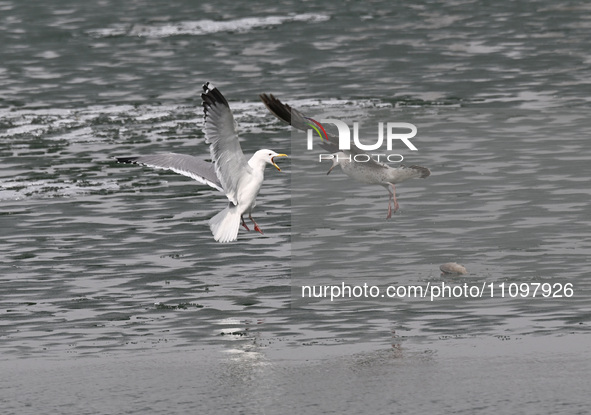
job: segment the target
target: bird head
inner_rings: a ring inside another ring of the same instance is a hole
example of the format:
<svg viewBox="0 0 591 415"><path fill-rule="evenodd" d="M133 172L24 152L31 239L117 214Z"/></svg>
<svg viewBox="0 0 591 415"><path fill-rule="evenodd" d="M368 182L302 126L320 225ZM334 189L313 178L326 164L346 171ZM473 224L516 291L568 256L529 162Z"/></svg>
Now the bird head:
<svg viewBox="0 0 591 415"><path fill-rule="evenodd" d="M274 159L277 157L289 157L285 154L281 154L277 153L274 151L266 149L263 149L256 152L255 155L256 156L265 162L272 165L279 171L281 171L280 167L276 164Z"/></svg>

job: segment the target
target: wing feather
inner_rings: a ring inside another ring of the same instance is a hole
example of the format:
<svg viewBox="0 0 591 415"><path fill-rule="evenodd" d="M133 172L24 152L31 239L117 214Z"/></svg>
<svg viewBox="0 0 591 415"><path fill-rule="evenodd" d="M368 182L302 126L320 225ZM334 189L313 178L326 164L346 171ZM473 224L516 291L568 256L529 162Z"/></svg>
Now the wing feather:
<svg viewBox="0 0 591 415"><path fill-rule="evenodd" d="M304 131L310 128L308 124L307 117L299 111L293 108L289 105L282 102L271 94L261 94L259 97L270 112L285 123L289 124L295 128ZM339 147L339 139L337 136L327 133L327 140L320 143L320 146L331 153L336 153L340 151ZM367 153L353 144L351 147L350 151L343 151L354 155ZM369 162L368 163L376 167L388 168L386 166L370 157Z"/></svg>
<svg viewBox="0 0 591 415"><path fill-rule="evenodd" d="M190 155L170 153L160 154L133 157L118 157L117 161L121 163L132 163L154 168L170 170L179 174L190 177L199 182L210 186L224 193L223 187L216 175L214 164Z"/></svg>
<svg viewBox="0 0 591 415"><path fill-rule="evenodd" d="M203 85L203 92L202 96L205 118L205 124L204 129L206 140L210 145L210 153L215 165L215 172L225 191L228 198L232 203L237 204L237 195L240 181L246 175L250 175L252 171L246 160L241 148L235 126L235 122L228 103L219 90L208 83Z"/></svg>

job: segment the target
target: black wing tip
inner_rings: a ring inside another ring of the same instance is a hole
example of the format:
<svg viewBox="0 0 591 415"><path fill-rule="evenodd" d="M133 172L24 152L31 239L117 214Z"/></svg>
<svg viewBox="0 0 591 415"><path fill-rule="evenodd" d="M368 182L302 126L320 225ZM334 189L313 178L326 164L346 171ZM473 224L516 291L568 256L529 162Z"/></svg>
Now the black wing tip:
<svg viewBox="0 0 591 415"><path fill-rule="evenodd" d="M207 82L202 85L203 91L201 95L203 101L203 105L206 110L211 106L218 104L221 104L229 107L228 101L225 98L221 93L217 87L213 86L210 82Z"/></svg>
<svg viewBox="0 0 591 415"><path fill-rule="evenodd" d="M116 161L120 163L129 164L136 164L137 162L138 157L115 157Z"/></svg>
<svg viewBox="0 0 591 415"><path fill-rule="evenodd" d="M269 94L263 93L259 95L259 98L266 104L275 101L279 101L273 94Z"/></svg>
<svg viewBox="0 0 591 415"><path fill-rule="evenodd" d="M291 110L291 107L287 104L282 103L281 101L272 94L266 94L264 93L259 95L259 97L267 107L273 107L273 106L286 108L290 110Z"/></svg>
<svg viewBox="0 0 591 415"><path fill-rule="evenodd" d="M287 124L292 125L292 108L287 104L283 103L272 94L267 94L269 95L263 93L259 95L260 98L269 111L279 119ZM299 126L295 126L293 127L299 128Z"/></svg>

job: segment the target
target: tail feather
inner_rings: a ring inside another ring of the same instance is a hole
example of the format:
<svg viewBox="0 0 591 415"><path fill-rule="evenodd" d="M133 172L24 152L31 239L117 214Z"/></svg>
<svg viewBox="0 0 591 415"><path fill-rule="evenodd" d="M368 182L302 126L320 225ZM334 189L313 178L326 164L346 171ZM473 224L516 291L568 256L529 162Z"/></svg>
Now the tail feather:
<svg viewBox="0 0 591 415"><path fill-rule="evenodd" d="M429 169L421 166L415 165L413 165L409 167L409 168L414 170L417 174L417 177L420 178L425 178L429 176L430 176L431 173Z"/></svg>
<svg viewBox="0 0 591 415"><path fill-rule="evenodd" d="M215 240L221 243L231 242L237 240L239 228L241 220L241 216L238 209L232 205L223 210L210 219L209 224Z"/></svg>

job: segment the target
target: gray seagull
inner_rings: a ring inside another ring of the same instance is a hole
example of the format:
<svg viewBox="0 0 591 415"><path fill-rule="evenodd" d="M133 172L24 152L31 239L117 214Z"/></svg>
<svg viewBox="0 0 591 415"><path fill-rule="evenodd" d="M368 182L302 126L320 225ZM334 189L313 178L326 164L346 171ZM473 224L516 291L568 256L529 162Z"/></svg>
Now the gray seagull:
<svg viewBox="0 0 591 415"><path fill-rule="evenodd" d="M352 160L356 154L368 154L353 144L350 150L342 151L338 148L339 138L327 133L327 141L323 141L320 145L332 154L333 165L326 174L330 174L338 164L344 173L356 181L363 183L380 185L388 189L389 195L387 220L400 208L396 198L396 192L395 185L412 178L427 178L431 173L428 168L415 165L393 168L368 156L363 158L370 160L361 164ZM282 102L271 94L261 94L260 98L271 113L284 122L302 131L309 129L307 117L297 110Z"/></svg>

